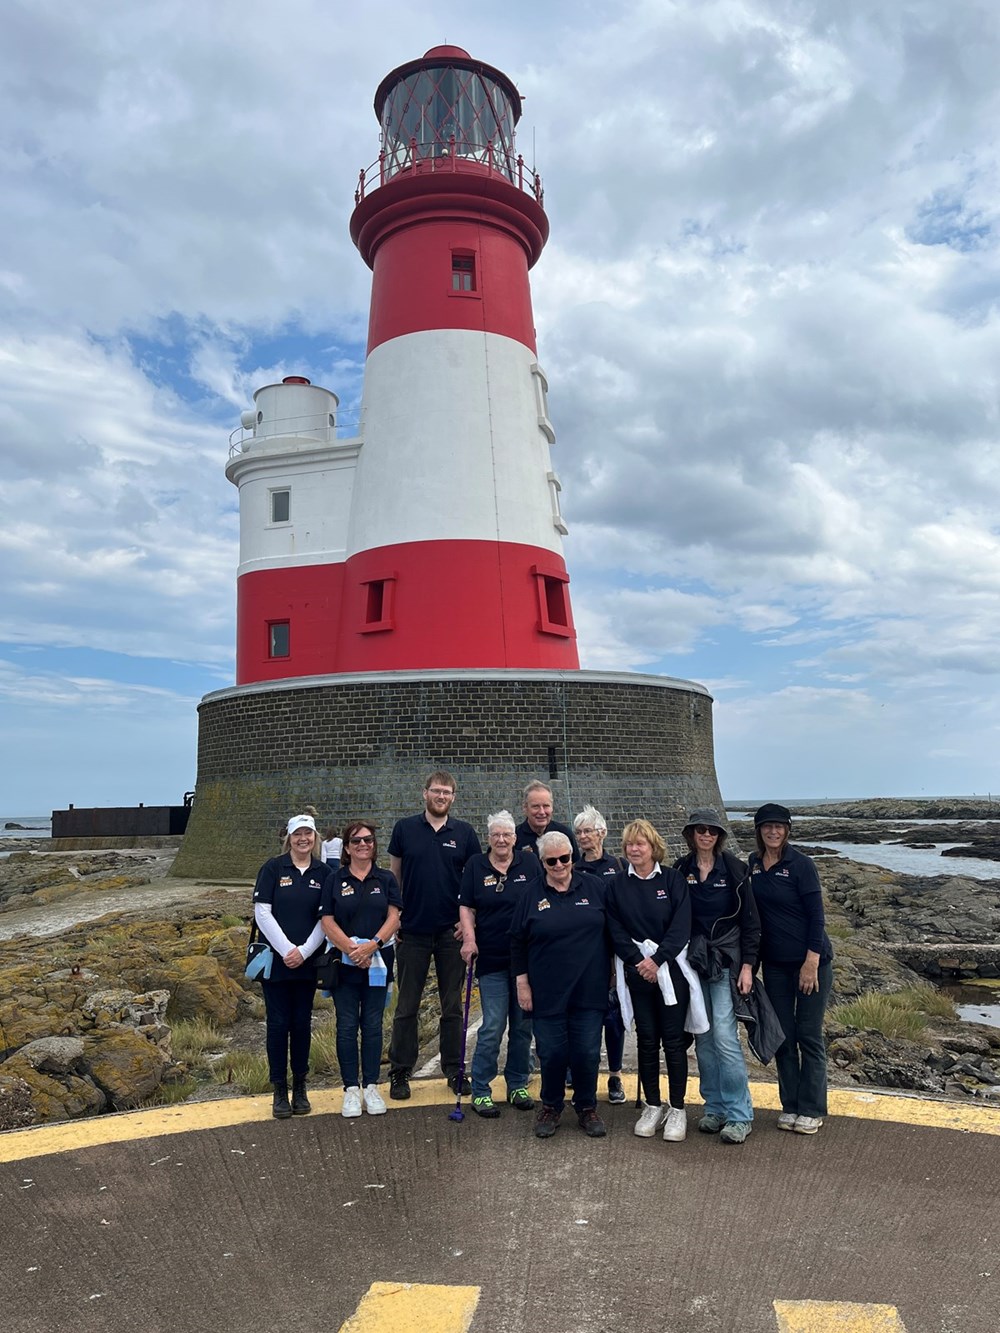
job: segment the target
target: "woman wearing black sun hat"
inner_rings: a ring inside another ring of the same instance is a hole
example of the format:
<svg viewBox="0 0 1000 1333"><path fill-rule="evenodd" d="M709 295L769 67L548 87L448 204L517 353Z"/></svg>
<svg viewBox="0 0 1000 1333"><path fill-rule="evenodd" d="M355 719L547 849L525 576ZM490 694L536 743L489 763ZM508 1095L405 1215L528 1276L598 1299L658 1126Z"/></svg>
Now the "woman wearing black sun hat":
<svg viewBox="0 0 1000 1333"><path fill-rule="evenodd" d="M775 1055L782 1109L777 1127L802 1134L814 1134L821 1128L827 1111L827 1059L822 1023L832 987L832 947L825 930L822 892L814 861L789 845L791 816L786 806L768 802L754 813L757 851L750 856L750 881L761 922L761 957L763 982L786 1037Z"/></svg>

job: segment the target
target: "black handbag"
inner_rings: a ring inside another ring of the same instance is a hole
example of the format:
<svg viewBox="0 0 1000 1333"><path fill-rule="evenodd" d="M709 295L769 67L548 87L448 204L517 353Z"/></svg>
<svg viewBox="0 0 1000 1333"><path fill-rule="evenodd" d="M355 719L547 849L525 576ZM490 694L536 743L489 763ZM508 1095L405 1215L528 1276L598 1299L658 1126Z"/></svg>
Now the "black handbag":
<svg viewBox="0 0 1000 1333"><path fill-rule="evenodd" d="M315 969L317 988L326 991L332 991L336 987L339 974L340 958L340 951L334 946L328 945L322 953L317 956Z"/></svg>

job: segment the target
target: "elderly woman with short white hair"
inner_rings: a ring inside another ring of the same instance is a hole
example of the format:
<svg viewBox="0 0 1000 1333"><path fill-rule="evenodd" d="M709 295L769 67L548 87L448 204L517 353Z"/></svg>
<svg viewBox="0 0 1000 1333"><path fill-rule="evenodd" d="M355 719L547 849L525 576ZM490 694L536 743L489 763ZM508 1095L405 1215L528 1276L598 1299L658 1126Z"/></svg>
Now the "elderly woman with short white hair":
<svg viewBox="0 0 1000 1333"><path fill-rule="evenodd" d="M565 834L554 832L543 834L538 843L538 855L545 877L525 891L511 930L511 963L516 977L518 1001L522 1009L531 1013L541 1074L542 1105L533 1130L538 1138L550 1138L559 1126L565 1103L565 1077L569 1068L573 1087L573 1104L581 1130L591 1137L604 1137L607 1129L595 1110L602 1024L607 1006L610 953L605 921L603 881L574 869L572 845Z"/></svg>
<svg viewBox="0 0 1000 1333"><path fill-rule="evenodd" d="M497 1075L500 1044L506 1029L507 1047L504 1071L507 1104L518 1110L533 1110L534 1102L527 1089L530 1074L531 1018L519 1007L511 961L510 926L524 893L541 878L537 856L515 850L516 826L512 814L503 809L487 818L488 851L470 857L464 868L459 897L459 915L463 938L461 954L468 968L475 959L482 1013L471 1069L472 1108L481 1118L498 1118L502 1110L493 1100L491 1084Z"/></svg>
<svg viewBox="0 0 1000 1333"><path fill-rule="evenodd" d="M577 870L602 877L607 883L620 871L626 868L626 863L619 857L603 850L608 828L602 813L589 803L574 817L573 825L581 854L574 865ZM614 1104L624 1103L626 1099L622 1078L625 1037L625 1029L616 987L612 978L609 978L609 996L604 1022L604 1042L607 1056L608 1076L608 1102Z"/></svg>

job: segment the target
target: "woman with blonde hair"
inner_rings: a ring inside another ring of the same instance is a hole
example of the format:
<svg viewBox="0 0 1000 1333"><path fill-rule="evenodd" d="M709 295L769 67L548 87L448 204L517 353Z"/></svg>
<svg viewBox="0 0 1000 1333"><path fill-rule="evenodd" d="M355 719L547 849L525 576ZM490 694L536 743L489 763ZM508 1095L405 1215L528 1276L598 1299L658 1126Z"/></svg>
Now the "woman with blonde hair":
<svg viewBox="0 0 1000 1333"><path fill-rule="evenodd" d="M686 880L665 862L667 853L664 840L649 821L637 818L622 831L622 848L629 866L615 877L607 894L608 927L615 952L621 961L625 993L622 1006L628 1020L626 1001L630 1001L636 1027L639 1080L645 1104L634 1131L639 1137L653 1137L661 1127L666 1142L681 1142L686 1136L687 1041L685 1031L690 994L689 978L676 960L688 944L691 927L691 908ZM661 1045L665 1056L669 1098L666 1109L661 1102L659 1070Z"/></svg>

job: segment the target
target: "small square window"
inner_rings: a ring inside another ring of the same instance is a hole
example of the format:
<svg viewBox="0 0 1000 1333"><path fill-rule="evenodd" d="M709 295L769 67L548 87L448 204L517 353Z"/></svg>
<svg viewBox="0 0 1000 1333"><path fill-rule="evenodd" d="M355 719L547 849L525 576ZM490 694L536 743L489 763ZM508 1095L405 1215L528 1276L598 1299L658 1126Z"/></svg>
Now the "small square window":
<svg viewBox="0 0 1000 1333"><path fill-rule="evenodd" d="M534 566L532 570L536 583L539 616L538 627L540 632L563 638L576 638L575 631L572 626L568 598L568 575L555 570L547 571Z"/></svg>
<svg viewBox="0 0 1000 1333"><path fill-rule="evenodd" d="M270 491L270 523L287 523L290 518L290 490L284 489Z"/></svg>
<svg viewBox="0 0 1000 1333"><path fill-rule="evenodd" d="M366 633L389 631L395 629L394 610L395 573L390 573L383 577L364 581L364 619L359 632Z"/></svg>
<svg viewBox="0 0 1000 1333"><path fill-rule="evenodd" d="M290 654L290 625L288 621L268 623L269 649L268 654L269 658L287 658Z"/></svg>
<svg viewBox="0 0 1000 1333"><path fill-rule="evenodd" d="M472 292L476 290L475 271L475 256L470 253L452 253L452 291L457 292Z"/></svg>

